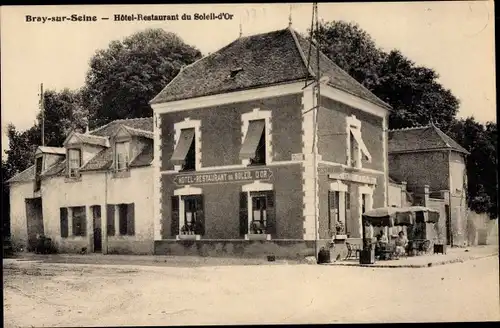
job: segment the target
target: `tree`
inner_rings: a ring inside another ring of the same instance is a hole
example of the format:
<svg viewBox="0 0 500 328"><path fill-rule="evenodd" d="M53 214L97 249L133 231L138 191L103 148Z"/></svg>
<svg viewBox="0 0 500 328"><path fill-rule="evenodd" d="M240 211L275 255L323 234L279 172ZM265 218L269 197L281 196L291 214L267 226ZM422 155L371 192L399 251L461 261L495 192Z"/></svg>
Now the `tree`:
<svg viewBox="0 0 500 328"><path fill-rule="evenodd" d="M468 186L467 190L468 204L471 209L479 213L488 213L491 218L496 218L498 214L498 192L497 169L497 128L496 123L489 122L484 125L476 121L473 116L465 119L455 120L447 133L470 152L466 162Z"/></svg>
<svg viewBox="0 0 500 328"><path fill-rule="evenodd" d="M378 48L372 38L356 24L337 21L335 22L322 22L313 36L320 46L321 50L333 61L376 95L393 107L389 120L389 128L398 128L428 124L431 120L440 127L446 130L458 112L459 102L449 89L445 89L437 80L440 76L432 69L417 65L397 50L393 50L387 53Z"/></svg>
<svg viewBox="0 0 500 328"><path fill-rule="evenodd" d="M57 147L61 147L69 132L73 129L77 131L83 132L87 124L87 118L88 114L80 104L79 92L66 89L59 92L47 89L44 93L44 123L45 145ZM41 111L37 115L38 121L30 128L22 132L18 131L13 124L9 124L8 129L9 149L5 151L8 156L5 163L7 179L29 167L33 161L34 153L38 145L41 145Z"/></svg>
<svg viewBox="0 0 500 328"><path fill-rule="evenodd" d="M363 30L357 24L340 21L326 22L322 21L319 25L318 31L314 33L314 38L319 45L320 50L355 79L369 89L378 83L378 69L383 61L384 52L378 48L372 38Z"/></svg>
<svg viewBox="0 0 500 328"><path fill-rule="evenodd" d="M112 120L119 119L151 116L152 112L149 101L165 87L178 73L182 67L193 62L202 56L200 51L193 47L186 44L175 34L159 29L149 29L132 35L121 41L112 41L107 49L97 51L90 61L90 68L87 74L85 85L82 91L83 106L90 110L90 126L95 127L105 124Z"/></svg>

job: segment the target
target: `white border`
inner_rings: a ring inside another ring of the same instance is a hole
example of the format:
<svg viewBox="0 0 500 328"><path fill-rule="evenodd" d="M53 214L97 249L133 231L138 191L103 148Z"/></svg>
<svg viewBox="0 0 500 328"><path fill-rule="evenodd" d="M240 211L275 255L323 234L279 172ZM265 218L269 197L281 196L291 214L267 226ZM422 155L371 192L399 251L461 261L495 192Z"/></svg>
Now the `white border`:
<svg viewBox="0 0 500 328"><path fill-rule="evenodd" d="M250 240L249 234L250 228L251 220L250 220L252 212L252 201L251 197L250 192L271 191L273 190L273 184L263 183L257 180L252 183L248 184L242 186L242 192L246 192L247 194L247 234L245 234L245 240ZM271 234L266 234L266 240L271 240Z"/></svg>

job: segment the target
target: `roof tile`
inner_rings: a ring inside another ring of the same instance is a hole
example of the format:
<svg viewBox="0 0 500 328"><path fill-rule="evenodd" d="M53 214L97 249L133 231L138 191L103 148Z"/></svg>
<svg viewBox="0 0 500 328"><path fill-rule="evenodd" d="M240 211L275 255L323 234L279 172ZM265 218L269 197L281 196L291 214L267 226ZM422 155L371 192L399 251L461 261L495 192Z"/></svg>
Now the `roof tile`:
<svg viewBox="0 0 500 328"><path fill-rule="evenodd" d="M389 131L389 138L388 142L389 146L389 153L420 151L447 149L455 150L455 151L467 154L469 153L468 151L434 125L429 126L408 128Z"/></svg>
<svg viewBox="0 0 500 328"><path fill-rule="evenodd" d="M311 78L314 72L307 67L305 56L309 50L309 42L291 29L287 28L282 30L240 38L216 52L197 61L183 69L150 103L154 104L205 96L302 80ZM325 55L321 53L320 60L320 73L330 78L330 85L337 88L387 108L390 107L342 70ZM310 67L315 67L315 56L311 56ZM236 69L240 71L232 77L230 73Z"/></svg>

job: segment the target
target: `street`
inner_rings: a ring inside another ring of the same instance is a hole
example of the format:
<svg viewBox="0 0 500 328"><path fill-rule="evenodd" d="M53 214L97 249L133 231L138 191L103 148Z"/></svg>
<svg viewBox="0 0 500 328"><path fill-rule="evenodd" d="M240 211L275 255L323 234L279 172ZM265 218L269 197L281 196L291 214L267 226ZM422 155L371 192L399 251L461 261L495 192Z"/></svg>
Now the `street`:
<svg viewBox="0 0 500 328"><path fill-rule="evenodd" d="M268 265L180 267L125 265L89 265L42 263L23 261L4 261L4 323L6 327L29 326L95 326L148 325L226 324L394 322L484 321L500 320L498 257L490 257L467 262L420 269L404 268L391 269L310 265Z"/></svg>

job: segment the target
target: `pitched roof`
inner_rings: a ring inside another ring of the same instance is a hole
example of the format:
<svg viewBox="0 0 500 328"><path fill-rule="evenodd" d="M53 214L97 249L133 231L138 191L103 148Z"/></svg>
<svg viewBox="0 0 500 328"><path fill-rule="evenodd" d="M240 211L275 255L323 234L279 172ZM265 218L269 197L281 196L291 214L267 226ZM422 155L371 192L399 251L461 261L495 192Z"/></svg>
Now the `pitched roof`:
<svg viewBox="0 0 500 328"><path fill-rule="evenodd" d="M122 125L133 135L153 139L153 117L142 118L117 120L109 123L86 134L77 133L78 137L84 141L93 144L98 144L110 147L107 138L115 134ZM106 169L111 167L113 160L113 150L110 148L105 148L97 154L81 168L85 171ZM131 167L137 167L150 165L153 159L153 145L147 144L142 151L134 160L131 164ZM25 170L17 174L6 182L29 182L35 179L34 164ZM42 173L42 177L59 176L63 175L66 167L66 160L62 160L54 164ZM66 154L66 149L61 147L51 147L41 146L37 148L44 153L57 154Z"/></svg>
<svg viewBox="0 0 500 328"><path fill-rule="evenodd" d="M153 132L153 117L144 117L146 118L122 119L113 121L103 126L88 132L92 135L101 136L113 136L117 132L119 128L123 125L127 127L139 130L148 131Z"/></svg>
<svg viewBox="0 0 500 328"><path fill-rule="evenodd" d="M316 75L310 67L316 67L315 58L311 58L310 66L306 65L310 42L291 29L291 28L245 37L241 37L218 51L203 58L184 68L150 103L154 104L254 88L310 79ZM327 83L335 88L348 92L385 108L390 107L341 69L325 55L320 54L320 74L328 76L331 80ZM312 50L315 51L315 47L311 46Z"/></svg>
<svg viewBox="0 0 500 328"><path fill-rule="evenodd" d="M81 169L81 171L102 170L110 168L113 161L113 149L111 148L107 148L105 149L104 149L98 153L84 165Z"/></svg>
<svg viewBox="0 0 500 328"><path fill-rule="evenodd" d="M83 143L108 147L109 147L109 143L108 139L104 136L93 135L91 134L74 133L75 136L80 139Z"/></svg>
<svg viewBox="0 0 500 328"><path fill-rule="evenodd" d="M40 151L42 153L52 154L65 155L66 153L66 149L63 147L54 147L42 146L38 146L36 153Z"/></svg>
<svg viewBox="0 0 500 328"><path fill-rule="evenodd" d="M35 176L35 167L36 166L32 165L31 166L17 174L8 180L7 179L7 183L20 182L29 182L34 180Z"/></svg>
<svg viewBox="0 0 500 328"><path fill-rule="evenodd" d="M104 170L111 168L113 161L113 152L112 148L108 148L101 151L84 165L81 169L81 171ZM154 154L153 153L153 143L149 141L144 147L138 155L134 158L130 164L130 167L138 167L150 165L152 163Z"/></svg>
<svg viewBox="0 0 500 328"><path fill-rule="evenodd" d="M389 131L389 138L388 142L389 146L389 153L396 153L422 151L447 149L466 154L470 153L454 140L443 132L433 124L426 126L392 130Z"/></svg>
<svg viewBox="0 0 500 328"><path fill-rule="evenodd" d="M131 136L145 137L146 138L153 139L154 137L153 132L149 131L132 128L133 127L124 126L125 129L129 132Z"/></svg>

